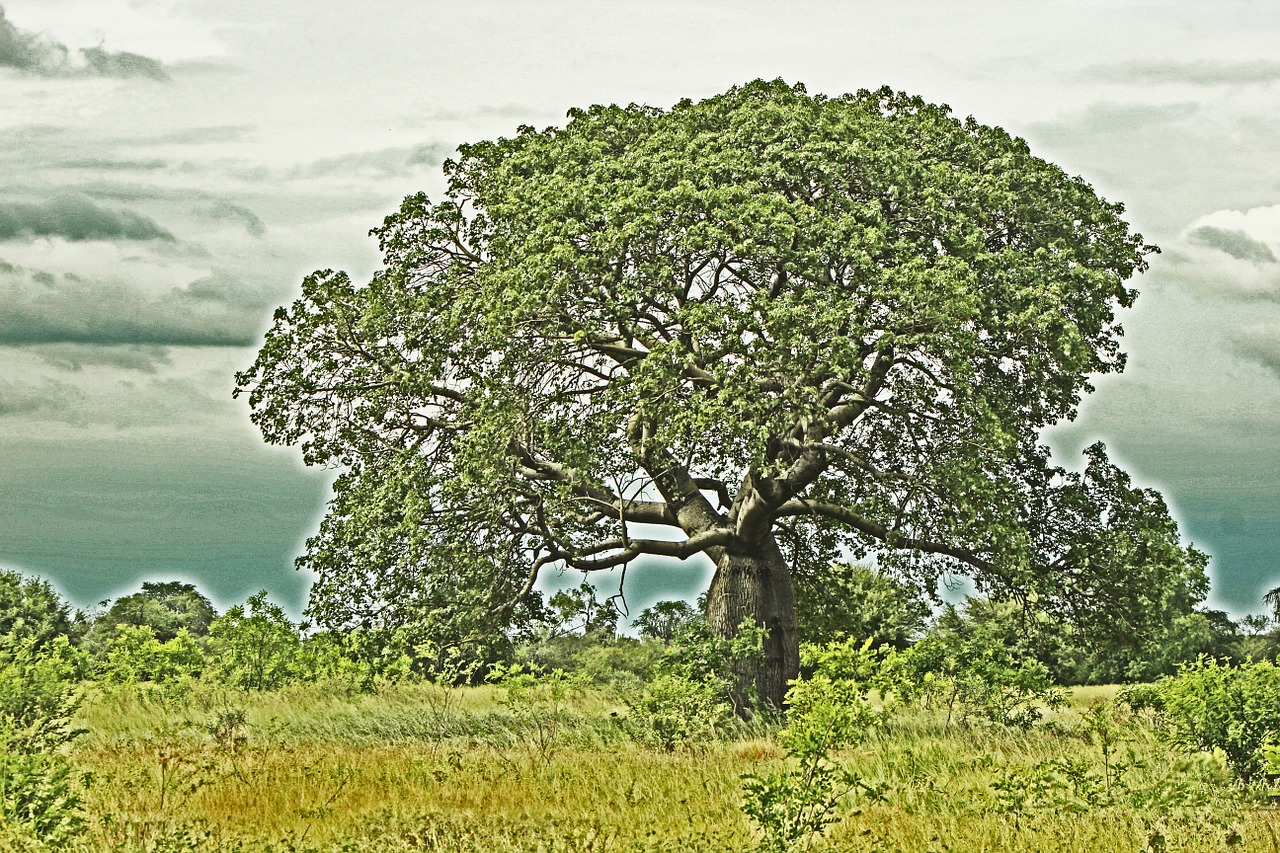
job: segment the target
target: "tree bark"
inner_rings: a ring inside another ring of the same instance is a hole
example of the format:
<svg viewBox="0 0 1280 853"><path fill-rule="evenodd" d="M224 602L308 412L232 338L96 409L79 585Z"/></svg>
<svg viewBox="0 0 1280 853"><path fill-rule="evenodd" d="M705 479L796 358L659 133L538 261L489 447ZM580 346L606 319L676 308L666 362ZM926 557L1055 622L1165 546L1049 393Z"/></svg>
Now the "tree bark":
<svg viewBox="0 0 1280 853"><path fill-rule="evenodd" d="M732 666L736 681L734 700L740 714L749 714L756 699L766 708L782 710L788 683L798 676L799 662L795 597L789 570L772 533L747 547L727 547L717 563L716 571L707 594L707 620L713 635L728 640L734 639L743 620L748 620L766 631L762 658L734 660Z"/></svg>

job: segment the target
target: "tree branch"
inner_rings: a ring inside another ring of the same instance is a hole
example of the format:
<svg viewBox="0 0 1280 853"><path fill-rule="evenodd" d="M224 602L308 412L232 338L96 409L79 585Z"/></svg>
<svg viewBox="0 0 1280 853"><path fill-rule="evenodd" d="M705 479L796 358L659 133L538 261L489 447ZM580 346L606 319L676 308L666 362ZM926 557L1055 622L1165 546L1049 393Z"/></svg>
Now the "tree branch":
<svg viewBox="0 0 1280 853"><path fill-rule="evenodd" d="M951 557L977 569L988 570L992 568L991 562L980 557L971 550L929 540L905 536L881 524L872 521L856 513L843 505L801 500L792 500L779 507L775 513L775 517L798 516L820 516L841 522L896 549L914 550Z"/></svg>

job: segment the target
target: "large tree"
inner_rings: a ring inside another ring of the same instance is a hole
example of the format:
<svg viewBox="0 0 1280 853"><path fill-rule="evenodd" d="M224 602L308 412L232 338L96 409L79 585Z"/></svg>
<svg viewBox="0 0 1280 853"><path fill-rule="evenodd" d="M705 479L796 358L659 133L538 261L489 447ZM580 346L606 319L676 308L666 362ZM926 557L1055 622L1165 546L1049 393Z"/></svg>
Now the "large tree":
<svg viewBox="0 0 1280 853"><path fill-rule="evenodd" d="M785 83L757 81L700 102L572 110L567 125L459 147L441 202L414 195L376 231L386 266L363 286L332 270L311 274L293 306L279 309L255 364L236 378L267 441L301 445L306 462L342 468L328 516L300 564L319 572L310 610L322 623L372 626L411 622L453 626L455 637L492 630L527 599L540 572L558 566L589 572L621 567L644 555L682 559L706 553L717 567L707 598L707 619L726 638L746 620L768 629L764 660L741 663L742 683L776 705L797 669L795 570L867 555L931 588L941 573L969 574L984 589L1097 622L1142 630L1144 596L1197 557L1182 547L1162 503L1117 487L1119 474L1097 448L1082 476L1055 468L1038 437L1040 428L1074 415L1091 376L1123 368L1115 311L1136 298L1126 283L1152 250L1087 183L1032 155L1022 139L889 89L828 98Z"/></svg>

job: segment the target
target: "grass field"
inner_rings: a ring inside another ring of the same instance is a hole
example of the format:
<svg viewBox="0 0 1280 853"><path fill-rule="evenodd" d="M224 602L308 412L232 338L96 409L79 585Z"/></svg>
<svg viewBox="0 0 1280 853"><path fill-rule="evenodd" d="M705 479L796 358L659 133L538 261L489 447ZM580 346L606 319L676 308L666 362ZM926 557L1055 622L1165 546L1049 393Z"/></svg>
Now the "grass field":
<svg viewBox="0 0 1280 853"><path fill-rule="evenodd" d="M786 768L788 760L766 727L737 731L702 748L666 753L642 746L631 736L623 705L599 690L579 690L544 703L515 707L494 687L446 689L431 685L392 686L366 696L310 685L272 693L247 694L220 688L90 690L76 722L86 730L71 753L77 770L87 773L85 850L150 851L719 851L753 851L765 839L742 814L742 775ZM876 797L860 793L841 800L839 819L812 847L816 850L883 851L1190 851L1280 851L1280 811L1239 793L1215 758L1173 752L1142 717L1116 715L1103 736L1085 731L1084 712L1115 690L1078 689L1069 705L1029 731L947 725L945 715L921 711L897 713L868 740L834 757L872 782Z"/></svg>

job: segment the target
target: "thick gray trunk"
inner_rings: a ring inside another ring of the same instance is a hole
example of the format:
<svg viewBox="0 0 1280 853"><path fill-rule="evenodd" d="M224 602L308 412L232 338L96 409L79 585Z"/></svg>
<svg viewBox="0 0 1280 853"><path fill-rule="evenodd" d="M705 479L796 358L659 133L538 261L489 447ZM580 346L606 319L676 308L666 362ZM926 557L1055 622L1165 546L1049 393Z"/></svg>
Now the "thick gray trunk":
<svg viewBox="0 0 1280 853"><path fill-rule="evenodd" d="M766 630L763 660L737 660L733 666L737 682L735 693L740 712L748 712L753 695L767 707L782 710L788 682L797 677L799 666L795 597L788 568L775 539L770 535L750 549L727 549L719 560L707 596L707 621L714 635L731 640L746 619Z"/></svg>

